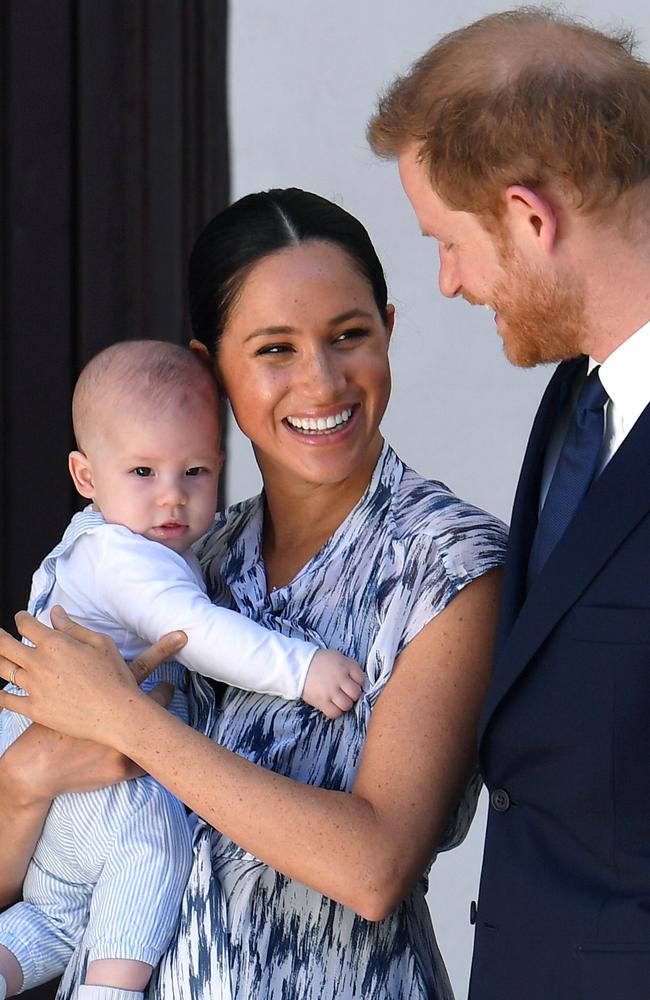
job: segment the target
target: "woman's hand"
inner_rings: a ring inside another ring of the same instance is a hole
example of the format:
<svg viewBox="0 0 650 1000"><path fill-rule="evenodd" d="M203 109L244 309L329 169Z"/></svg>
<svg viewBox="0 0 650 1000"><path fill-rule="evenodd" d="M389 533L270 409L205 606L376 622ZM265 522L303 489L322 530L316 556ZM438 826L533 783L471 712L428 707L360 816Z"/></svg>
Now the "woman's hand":
<svg viewBox="0 0 650 1000"><path fill-rule="evenodd" d="M95 701L105 699L111 704L107 692L112 690L120 699L126 691L138 693L135 679L142 680L165 659L174 654L184 643L183 633L163 638L127 667L110 641L73 623L60 608L51 616L58 632L53 631L22 612L17 617L18 629L38 646L30 648L0 630L0 676L8 680L16 669L15 681L29 691L27 698L0 692L0 706L37 718L48 725L31 725L0 757L0 892L0 906L8 905L19 897L25 873L53 798L63 793L89 791L142 775L143 769L115 750L88 739L75 739L54 730L60 718L83 737L91 727L80 722L86 711L81 700L80 681L85 681L85 693ZM174 693L170 685L161 684L147 697L165 707ZM89 718L100 726L102 712L91 711ZM49 712L40 710L49 701ZM98 676L101 669L107 676Z"/></svg>
<svg viewBox="0 0 650 1000"><path fill-rule="evenodd" d="M53 608L51 615L53 630L22 611L15 616L18 631L34 646L21 643L0 629L0 677L13 681L28 694L26 698L0 691L0 706L23 714L49 728L73 737L110 744L111 723L119 713L125 701L145 697L136 686L163 661L173 656L184 645L186 638L182 632L168 633L127 667L112 640L74 623L61 608Z"/></svg>

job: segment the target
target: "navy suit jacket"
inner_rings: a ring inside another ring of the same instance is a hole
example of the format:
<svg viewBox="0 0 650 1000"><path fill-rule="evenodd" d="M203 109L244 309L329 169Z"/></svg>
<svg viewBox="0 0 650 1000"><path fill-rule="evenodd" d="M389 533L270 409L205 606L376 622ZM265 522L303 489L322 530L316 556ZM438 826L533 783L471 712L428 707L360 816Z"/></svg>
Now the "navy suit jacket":
<svg viewBox="0 0 650 1000"><path fill-rule="evenodd" d="M541 402L528 445L514 505L494 668L481 722L479 754L491 802L476 924L470 1000L641 1000L650 997L650 406L646 409L592 487L554 552L526 595L527 562L536 525L544 453L558 410L573 380L585 370L586 358L560 364Z"/></svg>

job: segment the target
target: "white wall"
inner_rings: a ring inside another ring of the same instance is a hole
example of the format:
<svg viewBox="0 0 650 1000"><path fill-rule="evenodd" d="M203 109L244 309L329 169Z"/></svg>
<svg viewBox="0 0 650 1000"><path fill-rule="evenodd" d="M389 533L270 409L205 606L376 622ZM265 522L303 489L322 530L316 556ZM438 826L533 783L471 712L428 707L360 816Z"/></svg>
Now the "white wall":
<svg viewBox="0 0 650 1000"><path fill-rule="evenodd" d="M365 143L365 123L374 106L377 92L444 33L493 10L511 6L467 0L461 5L437 3L433 0L326 0L235 0L231 5L229 72L233 181L233 197L275 186L299 186L329 197L360 217L367 226L385 266L391 299L397 306L397 324L392 346L394 393L384 425L385 434L403 458L425 476L443 479L460 495L508 520L514 487L532 416L549 374L548 369L525 372L512 369L504 359L491 314L463 303L445 301L437 292L436 245L423 239L400 187L394 165L375 160ZM459 1000L466 997L472 934L468 921L469 902L476 892L484 822L484 807L464 846L434 865L429 898L438 937ZM650 8L638 0L590 0L566 5L568 12L583 15L601 26L635 25L645 56L650 35ZM227 495L232 502L259 490L259 479L248 445L234 429L228 444Z"/></svg>

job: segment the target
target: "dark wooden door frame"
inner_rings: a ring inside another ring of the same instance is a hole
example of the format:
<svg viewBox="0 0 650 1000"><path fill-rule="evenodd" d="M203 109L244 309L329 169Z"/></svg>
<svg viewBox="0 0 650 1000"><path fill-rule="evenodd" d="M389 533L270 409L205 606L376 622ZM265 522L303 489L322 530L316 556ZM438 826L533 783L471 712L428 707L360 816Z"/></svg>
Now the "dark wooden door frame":
<svg viewBox="0 0 650 1000"><path fill-rule="evenodd" d="M226 94L227 0L2 0L0 7L0 63L2 155L0 185L2 221L0 279L0 624L12 629L14 612L26 605L31 574L60 535L77 504L67 471L66 456L73 443L69 412L71 391L80 367L96 352L116 340L145 337L185 342L189 336L185 298L185 269L191 243L204 223L229 201L229 175ZM23 995L41 1000L54 995L51 985Z"/></svg>

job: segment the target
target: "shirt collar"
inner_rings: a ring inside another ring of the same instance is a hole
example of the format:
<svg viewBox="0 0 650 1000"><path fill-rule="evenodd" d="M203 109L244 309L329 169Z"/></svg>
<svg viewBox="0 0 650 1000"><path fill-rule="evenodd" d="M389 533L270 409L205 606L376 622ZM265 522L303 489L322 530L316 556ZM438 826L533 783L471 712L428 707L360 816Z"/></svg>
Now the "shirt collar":
<svg viewBox="0 0 650 1000"><path fill-rule="evenodd" d="M626 432L630 430L640 415L650 402L650 320L614 350L600 366L599 374L602 384L614 406L621 416ZM589 372L598 364L594 359L589 358Z"/></svg>

